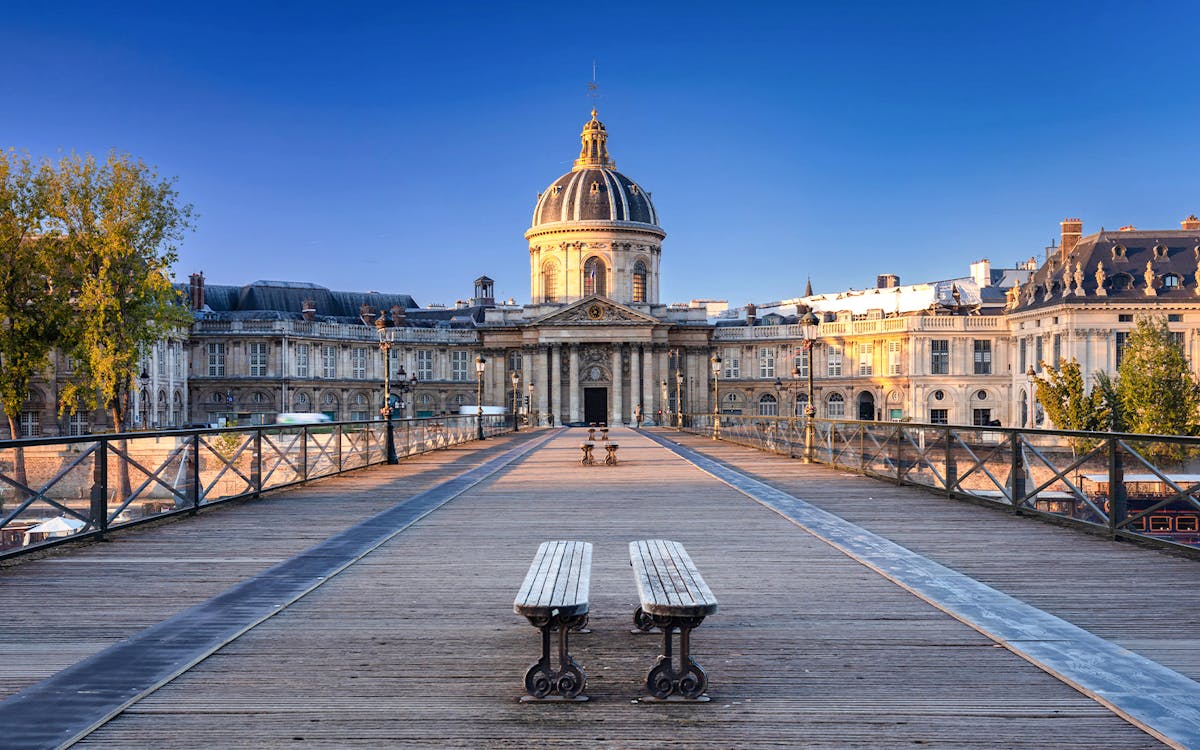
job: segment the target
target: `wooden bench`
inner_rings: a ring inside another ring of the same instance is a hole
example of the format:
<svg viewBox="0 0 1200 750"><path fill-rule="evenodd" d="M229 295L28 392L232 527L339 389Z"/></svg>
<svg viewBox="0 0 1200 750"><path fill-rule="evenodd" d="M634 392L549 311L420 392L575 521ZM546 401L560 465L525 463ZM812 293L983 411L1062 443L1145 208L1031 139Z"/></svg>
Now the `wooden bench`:
<svg viewBox="0 0 1200 750"><path fill-rule="evenodd" d="M611 466L617 464L617 452L620 445L616 443L609 442L603 443L606 453L604 463Z"/></svg>
<svg viewBox="0 0 1200 750"><path fill-rule="evenodd" d="M586 675L578 663L568 653L568 631L581 629L586 625L588 617L592 544L578 541L548 541L540 545L514 602L514 612L527 618L531 624L542 631L542 656L527 671L524 680L527 695L521 701L546 700L586 701L587 697L582 694L586 684ZM558 631L558 668L552 667L550 639L553 630Z"/></svg>
<svg viewBox="0 0 1200 750"><path fill-rule="evenodd" d="M717 611L718 603L684 548L678 542L654 539L631 542L629 546L630 559L640 598L640 606L634 611L634 623L640 632L648 632L659 626L663 635L663 649L655 665L648 673L646 685L650 700L685 700L706 701L707 674L690 656L690 631L700 625L705 617ZM672 632L679 630L679 668L674 665L672 644Z"/></svg>
<svg viewBox="0 0 1200 750"><path fill-rule="evenodd" d="M590 465L594 464L594 450L595 444L592 442L585 442L580 445L583 454L580 462L584 465Z"/></svg>

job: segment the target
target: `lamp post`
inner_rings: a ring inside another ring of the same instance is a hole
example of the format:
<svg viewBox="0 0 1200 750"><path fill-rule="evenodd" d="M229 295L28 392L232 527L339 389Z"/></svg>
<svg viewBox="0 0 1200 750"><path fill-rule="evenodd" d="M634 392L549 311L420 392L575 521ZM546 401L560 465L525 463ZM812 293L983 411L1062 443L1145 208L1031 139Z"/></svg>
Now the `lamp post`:
<svg viewBox="0 0 1200 750"><path fill-rule="evenodd" d="M146 430L149 426L149 384L151 379L146 369L144 367L138 379L140 387L139 397L142 415L142 421L140 426Z"/></svg>
<svg viewBox="0 0 1200 750"><path fill-rule="evenodd" d="M684 377L681 369L677 369L675 374L676 390L676 409L677 429L682 431L683 425L683 407L681 399L681 393Z"/></svg>
<svg viewBox="0 0 1200 750"><path fill-rule="evenodd" d="M485 440L482 423L483 409L482 401L483 377L486 367L486 361L481 352L475 360L477 375L477 440Z"/></svg>
<svg viewBox="0 0 1200 750"><path fill-rule="evenodd" d="M1037 425L1037 410L1036 387L1036 382L1034 379L1036 376L1036 370L1031 366L1029 366L1026 373L1029 380L1030 390L1029 428L1030 429L1035 429Z"/></svg>
<svg viewBox="0 0 1200 750"><path fill-rule="evenodd" d="M384 380L384 393L383 406L380 411L386 421L386 462L391 465L399 464L395 448L394 431L392 417L396 404L390 388L390 351L395 341L395 330L387 326L386 313L381 312L374 322L376 327L379 346L382 355ZM401 370L401 379L403 379L403 370Z"/></svg>
<svg viewBox="0 0 1200 750"><path fill-rule="evenodd" d="M534 383L532 380L527 383L527 397L528 399L526 408L527 415L529 418L528 424L531 429L538 427L538 415L534 408Z"/></svg>
<svg viewBox="0 0 1200 750"><path fill-rule="evenodd" d="M781 439L780 420L784 414L784 382L777 376L773 384L776 394L777 413L774 423L777 443Z"/></svg>
<svg viewBox="0 0 1200 750"><path fill-rule="evenodd" d="M514 433L519 432L518 414L519 398L519 392L520 372L513 370L510 377L513 389L512 404L513 428Z"/></svg>
<svg viewBox="0 0 1200 750"><path fill-rule="evenodd" d="M814 372L813 359L813 351L819 322L810 309L799 321L804 334L804 348L807 354L808 381L807 386L807 401L805 409L805 450L803 463L814 463L815 437L815 425L814 420L816 412L815 407L813 381Z"/></svg>
<svg viewBox="0 0 1200 750"><path fill-rule="evenodd" d="M713 428L713 440L719 439L720 425L719 384L718 386L721 370L722 360L719 354L714 352L711 359L711 365L713 377L713 391L714 405Z"/></svg>
<svg viewBox="0 0 1200 750"><path fill-rule="evenodd" d="M403 419L405 403L415 399L415 390L418 385L419 381L415 373L408 377L405 369L401 363L397 375L396 389L400 392L400 399L396 405L401 411L401 416Z"/></svg>
<svg viewBox="0 0 1200 750"><path fill-rule="evenodd" d="M664 419L662 418L666 413L668 405L668 384L665 378L660 381L660 407L659 412L656 416L656 422L659 427L663 426Z"/></svg>

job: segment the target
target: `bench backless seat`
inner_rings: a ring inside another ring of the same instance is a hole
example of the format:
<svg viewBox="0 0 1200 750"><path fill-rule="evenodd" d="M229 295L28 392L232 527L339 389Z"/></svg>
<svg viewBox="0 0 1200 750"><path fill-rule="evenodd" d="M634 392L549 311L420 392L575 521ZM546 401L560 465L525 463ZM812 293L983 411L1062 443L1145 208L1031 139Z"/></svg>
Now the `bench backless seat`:
<svg viewBox="0 0 1200 750"><path fill-rule="evenodd" d="M648 632L657 625L663 633L663 651L647 676L646 685L650 699L667 699L708 700L704 695L708 682L707 674L690 656L690 631L701 624L705 617L718 611L718 603L683 546L675 541L652 539L631 542L629 546L630 559L641 603L634 613L634 624L640 631ZM679 630L679 667L673 663L672 633Z"/></svg>
<svg viewBox="0 0 1200 750"><path fill-rule="evenodd" d="M525 676L526 696L521 700L587 700L582 694L587 682L583 669L568 653L568 631L584 627L588 617L592 544L578 541L547 541L540 545L514 601L514 612L527 618L530 623L542 631L542 654L540 659L530 667ZM551 659L550 633L558 630L558 668L553 668Z"/></svg>

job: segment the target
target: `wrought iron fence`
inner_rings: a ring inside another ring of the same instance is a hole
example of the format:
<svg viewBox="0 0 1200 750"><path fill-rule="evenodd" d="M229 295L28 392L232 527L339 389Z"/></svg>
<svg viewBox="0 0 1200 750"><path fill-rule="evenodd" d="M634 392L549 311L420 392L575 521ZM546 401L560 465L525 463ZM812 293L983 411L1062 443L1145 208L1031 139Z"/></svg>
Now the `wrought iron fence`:
<svg viewBox="0 0 1200 750"><path fill-rule="evenodd" d="M0 441L0 559L176 514L193 513L215 503L256 496L264 492L386 461L387 422L381 421L232 427ZM478 432L475 414L392 421L396 455L409 456L474 440ZM505 415L483 415L485 436L511 431L511 418Z"/></svg>
<svg viewBox="0 0 1200 750"><path fill-rule="evenodd" d="M1117 537L1148 542L1194 553L1200 550L1200 438L1116 433L1080 432L893 422L835 420L761 416L695 414L684 417L687 431L802 459L835 466L903 484L922 486L954 496L1002 505L1022 514L1044 517Z"/></svg>

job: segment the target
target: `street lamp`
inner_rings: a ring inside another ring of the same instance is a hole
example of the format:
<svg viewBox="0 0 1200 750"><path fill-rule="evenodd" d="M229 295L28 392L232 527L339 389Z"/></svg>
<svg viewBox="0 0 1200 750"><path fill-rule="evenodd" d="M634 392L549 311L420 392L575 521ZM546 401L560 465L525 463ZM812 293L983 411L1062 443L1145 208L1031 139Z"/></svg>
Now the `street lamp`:
<svg viewBox="0 0 1200 750"><path fill-rule="evenodd" d="M777 376L773 384L776 394L777 413L774 423L777 443L781 439L780 420L784 414L784 385L781 379Z"/></svg>
<svg viewBox="0 0 1200 750"><path fill-rule="evenodd" d="M513 390L512 405L513 415L513 433L519 432L518 415L520 372L513 370L510 377Z"/></svg>
<svg viewBox="0 0 1200 750"><path fill-rule="evenodd" d="M146 369L144 367L138 379L140 386L139 398L141 402L142 420L141 427L146 430L149 426L149 384L151 379Z"/></svg>
<svg viewBox="0 0 1200 750"><path fill-rule="evenodd" d="M1029 380L1030 390L1029 429L1035 429L1037 424L1037 418L1036 379L1036 370L1031 366L1029 366L1026 373Z"/></svg>
<svg viewBox="0 0 1200 750"><path fill-rule="evenodd" d="M380 411L386 421L386 462L391 465L398 464L398 457L396 453L392 417L396 404L390 388L390 352L395 340L395 329L387 326L386 313L381 312L374 322L377 332L379 347L382 354L384 379L384 393L383 406ZM403 368L400 376L403 383Z"/></svg>
<svg viewBox="0 0 1200 750"><path fill-rule="evenodd" d="M815 439L815 428L814 419L816 412L815 407L813 383L814 370L813 361L813 352L818 326L818 320L810 309L799 321L804 335L804 342L803 347L806 351L808 376L807 391L807 401L805 409L805 448L804 463L813 463L814 459Z"/></svg>
<svg viewBox="0 0 1200 750"><path fill-rule="evenodd" d="M486 361L481 352L475 360L477 375L477 440L485 440L484 436L482 420L483 412L482 397L483 381L483 377L486 367Z"/></svg>
<svg viewBox="0 0 1200 750"><path fill-rule="evenodd" d="M683 373L681 369L677 369L675 374L676 388L676 407L677 429L682 430L683 426L683 407L681 399L681 391L684 378Z"/></svg>
<svg viewBox="0 0 1200 750"><path fill-rule="evenodd" d="M719 398L719 388L718 384L721 371L722 360L719 354L714 352L711 359L711 365L713 377L713 394L714 404L713 427L713 440L719 439L720 423L719 415L720 411Z"/></svg>
<svg viewBox="0 0 1200 750"><path fill-rule="evenodd" d="M528 401L526 406L526 410L528 419L528 425L532 429L538 426L538 415L534 408L534 383L532 380L527 383L527 395Z"/></svg>
<svg viewBox="0 0 1200 750"><path fill-rule="evenodd" d="M668 384L665 378L660 381L660 388L661 392L659 413L655 415L657 425L660 427L664 426L662 416L666 413L666 409L669 405L668 400Z"/></svg>
<svg viewBox="0 0 1200 750"><path fill-rule="evenodd" d="M401 410L401 416L403 419L405 403L415 399L415 390L419 382L417 375L414 373L409 378L404 367L401 363L398 370L396 388L400 392L401 397L397 405ZM410 393L414 395L409 396Z"/></svg>

